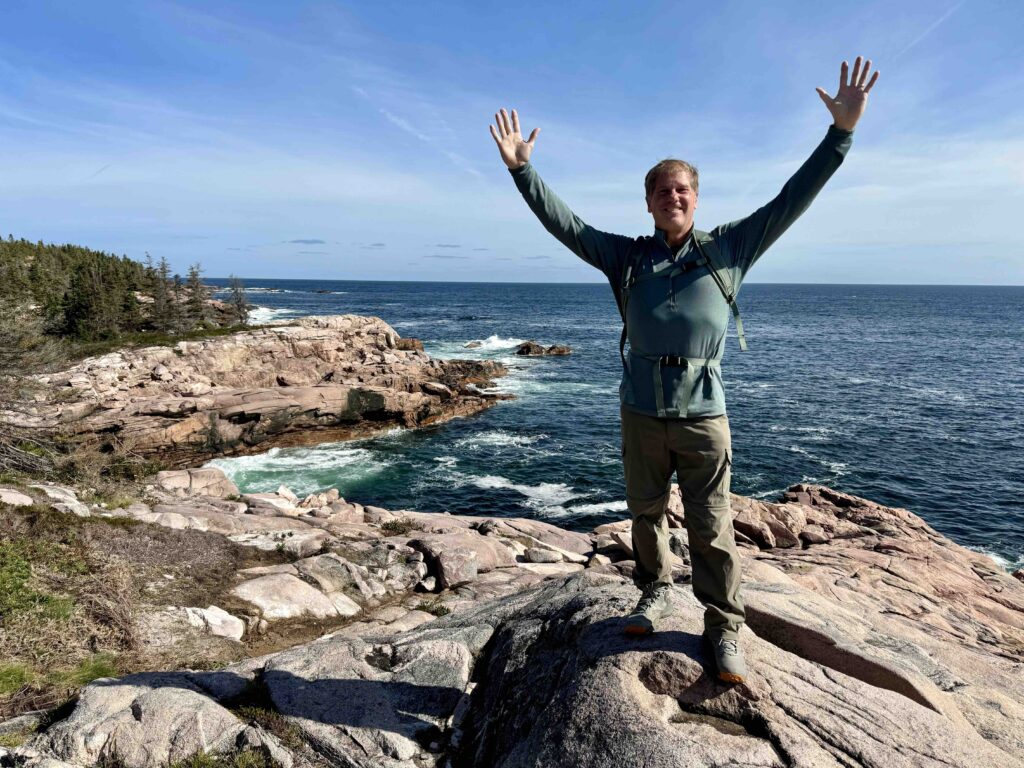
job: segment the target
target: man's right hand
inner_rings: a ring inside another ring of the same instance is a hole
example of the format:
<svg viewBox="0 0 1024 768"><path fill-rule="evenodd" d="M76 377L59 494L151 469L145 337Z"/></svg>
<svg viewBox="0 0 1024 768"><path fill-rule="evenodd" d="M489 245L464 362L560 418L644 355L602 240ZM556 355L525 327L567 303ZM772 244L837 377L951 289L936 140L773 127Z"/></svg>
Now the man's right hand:
<svg viewBox="0 0 1024 768"><path fill-rule="evenodd" d="M540 129L536 127L530 135L529 139L524 141L520 129L519 119L516 110L511 110L511 121L505 108L495 115L497 128L493 125L489 126L491 134L497 144L503 161L509 169L520 168L528 162Z"/></svg>

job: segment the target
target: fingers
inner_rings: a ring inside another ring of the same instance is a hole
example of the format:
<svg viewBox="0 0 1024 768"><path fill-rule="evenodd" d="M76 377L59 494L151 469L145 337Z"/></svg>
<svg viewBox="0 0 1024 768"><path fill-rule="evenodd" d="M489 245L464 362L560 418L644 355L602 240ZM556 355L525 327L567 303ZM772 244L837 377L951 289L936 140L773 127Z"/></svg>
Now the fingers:
<svg viewBox="0 0 1024 768"><path fill-rule="evenodd" d="M866 60L864 67L860 74L860 77L857 83L858 87L864 87L868 77L870 71L871 65L871 60Z"/></svg>
<svg viewBox="0 0 1024 768"><path fill-rule="evenodd" d="M508 113L503 107L500 111L500 114L503 122L504 134L507 135L511 135L513 131L510 119Z"/></svg>
<svg viewBox="0 0 1024 768"><path fill-rule="evenodd" d="M853 71L850 80L850 85L856 86L860 85L859 81L862 61L862 57L858 56L855 61Z"/></svg>
<svg viewBox="0 0 1024 768"><path fill-rule="evenodd" d="M879 76L879 71L876 70L865 88L865 94L869 93L877 80Z"/></svg>
<svg viewBox="0 0 1024 768"><path fill-rule="evenodd" d="M514 133L519 134L521 133L519 120L517 112L514 108L511 112L512 120L512 125Z"/></svg>
<svg viewBox="0 0 1024 768"><path fill-rule="evenodd" d="M535 128L531 133L529 138L527 142L528 145L533 146L538 135L540 130L539 128Z"/></svg>
<svg viewBox="0 0 1024 768"><path fill-rule="evenodd" d="M831 107L833 102L833 100L823 88L817 86L816 90L819 96L825 104L826 106Z"/></svg>
<svg viewBox="0 0 1024 768"><path fill-rule="evenodd" d="M498 133L493 125L489 125L490 135L491 133L492 137L499 146L501 145L501 139Z"/></svg>
<svg viewBox="0 0 1024 768"><path fill-rule="evenodd" d="M504 139L506 135L503 129L503 123L501 117L499 113L495 113L495 121L497 128L497 132L499 139Z"/></svg>
<svg viewBox="0 0 1024 768"><path fill-rule="evenodd" d="M843 61L841 66L840 83L840 88L846 88L849 84L848 77L849 67L847 62Z"/></svg>

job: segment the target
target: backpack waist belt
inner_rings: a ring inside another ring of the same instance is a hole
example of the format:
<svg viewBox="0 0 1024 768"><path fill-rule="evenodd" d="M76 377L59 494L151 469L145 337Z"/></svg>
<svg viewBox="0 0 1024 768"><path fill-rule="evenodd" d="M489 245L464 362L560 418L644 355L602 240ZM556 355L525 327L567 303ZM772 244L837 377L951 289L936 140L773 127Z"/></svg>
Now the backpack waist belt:
<svg viewBox="0 0 1024 768"><path fill-rule="evenodd" d="M690 396L699 376L709 375L709 368L720 368L721 358L692 358L673 355L655 355L641 352L631 347L630 354L653 362L653 379L655 402L658 417L664 418L669 416L665 407L665 400L661 373L663 367L686 367L683 387L688 404ZM685 412L677 415L683 417L687 416Z"/></svg>

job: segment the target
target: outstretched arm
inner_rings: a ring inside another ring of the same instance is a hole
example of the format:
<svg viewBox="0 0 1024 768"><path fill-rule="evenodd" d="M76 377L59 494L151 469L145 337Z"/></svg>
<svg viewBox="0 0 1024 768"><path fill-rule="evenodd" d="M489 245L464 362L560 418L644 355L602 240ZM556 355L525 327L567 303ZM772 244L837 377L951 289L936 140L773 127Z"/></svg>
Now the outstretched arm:
<svg viewBox="0 0 1024 768"><path fill-rule="evenodd" d="M529 162L539 130L535 127L528 140L523 140L517 110L512 110L510 115L504 108L495 115L497 126L490 126L490 132L497 145L502 159L508 168L518 189L533 212L548 231L564 245L589 264L599 269L616 285L622 271L622 265L632 239L599 231L583 222L543 181Z"/></svg>
<svg viewBox="0 0 1024 768"><path fill-rule="evenodd" d="M821 88L816 89L834 119L823 140L773 200L746 218L721 226L716 232L728 242L733 264L741 278L753 264L796 220L808 207L841 163L852 143L852 132L866 108L868 93L878 79L878 71L868 79L871 63L869 59L862 68L862 58L857 56L851 77L847 62L842 62L839 87L835 98L831 97Z"/></svg>

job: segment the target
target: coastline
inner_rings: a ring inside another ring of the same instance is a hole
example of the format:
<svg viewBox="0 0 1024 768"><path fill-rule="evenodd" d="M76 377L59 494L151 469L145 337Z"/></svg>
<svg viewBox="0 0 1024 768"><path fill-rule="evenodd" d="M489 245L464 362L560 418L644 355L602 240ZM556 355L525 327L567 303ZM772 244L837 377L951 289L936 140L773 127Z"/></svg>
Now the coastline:
<svg viewBox="0 0 1024 768"><path fill-rule="evenodd" d="M539 520L488 514L458 515L367 507L330 487L300 498L284 486L265 493L243 493L217 468L161 471L119 504L83 500L84 490L41 483L0 489L6 524L28 536L40 522L86 531L94 547L141 553L127 584L125 671L88 684L60 709L0 722L0 761L21 766L88 766L114 757L128 768L150 768L201 753L255 757L282 767L364 759L394 768L498 764L516 753L540 762L569 750L588 766L623 761L640 748L639 733L661 734L644 742L667 762L724 759L742 749L753 765L828 764L829 754L870 755L883 766L912 751L922 761L974 767L979 754L994 765L1024 765L1024 570L1011 577L985 557L952 542L914 514L812 484L795 484L776 502L733 495L734 526L743 561L749 624L743 635L756 671L750 683L731 689L709 677L699 644L700 608L690 593L685 513L676 491L669 504L677 613L650 642L628 643L616 628L634 596L628 519L574 532ZM347 380L330 386L403 393L436 409L406 423L399 408L357 411L359 415L393 413L392 421L369 418L367 428L425 425L458 392L476 409L491 405L467 379L498 371L461 362L449 371L455 387L403 368L411 357L418 373L436 371L417 348L403 351L379 319L312 321L320 346L291 345L310 354L268 357L293 362L260 373L280 389L315 389L299 378L281 384L277 374L322 376L321 363L339 371L337 353L349 350ZM161 372L143 349L135 380L100 375L111 367L88 362L59 382L106 406L75 411L83 425L93 413L121 413L93 382L143 390L135 413L178 415L182 403L210 396L186 377L168 397ZM233 363L198 342L160 355L217 362L222 375L251 362L245 341L235 338ZM268 387L248 386L252 405L218 415L265 416ZM549 727L522 714L549 706L575 728ZM598 748L582 735L611 723L617 736ZM854 713L834 720L811 713L842 710ZM25 712L15 700L0 701L11 714ZM906 716L899 725L885 718L895 708ZM563 671L553 679L544 674L550 664ZM985 703L1000 700L998 716Z"/></svg>

